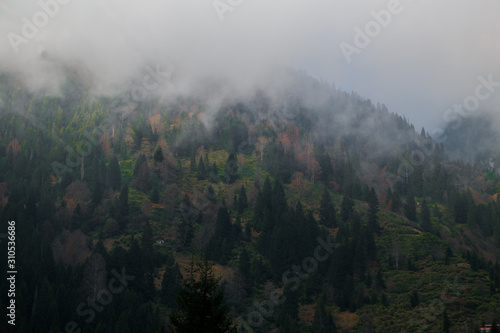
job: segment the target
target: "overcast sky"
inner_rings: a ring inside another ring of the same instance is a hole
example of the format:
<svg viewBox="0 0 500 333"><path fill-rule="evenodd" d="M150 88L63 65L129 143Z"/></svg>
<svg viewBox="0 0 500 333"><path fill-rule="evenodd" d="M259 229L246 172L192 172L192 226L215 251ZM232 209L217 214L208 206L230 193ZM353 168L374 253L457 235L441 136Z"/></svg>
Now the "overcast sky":
<svg viewBox="0 0 500 333"><path fill-rule="evenodd" d="M358 0L162 0L150 1L114 0L45 0L40 1L0 0L0 69L22 71L32 88L57 87L64 68L74 67L86 73L96 90L104 92L123 83L128 77L142 73L147 65L158 64L178 77L178 90L189 90L192 82L213 75L222 76L243 90L262 79L260 75L269 65L278 64L299 68L316 77L333 82L344 90L354 90L373 101L386 104L390 111L407 116L416 127L425 126L429 132L441 123L446 109L475 94L479 75L500 82L500 2L496 0L404 0L398 1ZM499 113L500 85L491 96L480 102L480 108ZM356 27L369 33L369 42L358 36L356 45ZM373 12L380 13L381 24L376 22ZM482 88L483 96L488 91Z"/></svg>

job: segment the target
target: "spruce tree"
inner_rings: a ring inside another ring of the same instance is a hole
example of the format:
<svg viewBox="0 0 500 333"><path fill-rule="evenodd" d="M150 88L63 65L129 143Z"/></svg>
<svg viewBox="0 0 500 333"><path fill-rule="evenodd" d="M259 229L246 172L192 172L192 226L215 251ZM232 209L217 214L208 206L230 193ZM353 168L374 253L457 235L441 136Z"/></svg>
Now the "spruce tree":
<svg viewBox="0 0 500 333"><path fill-rule="evenodd" d="M110 161L109 166L107 171L108 175L108 186L112 188L114 190L119 190L121 186L121 172L119 164L117 159L116 156L113 156Z"/></svg>
<svg viewBox="0 0 500 333"><path fill-rule="evenodd" d="M164 159L164 157L163 152L161 146L158 146L158 148L155 152L154 155L154 159L155 163L161 163Z"/></svg>
<svg viewBox="0 0 500 333"><path fill-rule="evenodd" d="M242 214L244 210L248 207L248 201L245 189L243 185L242 185L239 192L238 203L238 207L237 209L239 214Z"/></svg>
<svg viewBox="0 0 500 333"><path fill-rule="evenodd" d="M443 314L443 332L445 333L449 333L450 328L451 324L450 320L449 319L447 313L447 311L446 308Z"/></svg>
<svg viewBox="0 0 500 333"><path fill-rule="evenodd" d="M379 233L380 231L380 227L378 222L378 218L377 214L379 210L379 202L374 188L372 187L368 195L369 212L368 213L368 221L369 225L373 232Z"/></svg>
<svg viewBox="0 0 500 333"><path fill-rule="evenodd" d="M354 207L354 202L351 198L346 195L345 195L341 203L341 212L342 220L345 222L350 219L354 211L353 205Z"/></svg>
<svg viewBox="0 0 500 333"><path fill-rule="evenodd" d="M225 173L225 182L228 184L234 183L239 177L238 168L239 168L238 164L237 157L234 153L230 153L226 162Z"/></svg>
<svg viewBox="0 0 500 333"><path fill-rule="evenodd" d="M421 210L421 224L422 230L426 232L432 232L431 215L430 210L425 199L424 198Z"/></svg>
<svg viewBox="0 0 500 333"><path fill-rule="evenodd" d="M416 220L416 203L415 199L411 193L408 197L405 207L405 215L409 220L414 221Z"/></svg>
<svg viewBox="0 0 500 333"><path fill-rule="evenodd" d="M202 180L206 179L206 174L205 165L203 159L203 157L200 157L199 163L198 166L198 173L197 178L198 180Z"/></svg>
<svg viewBox="0 0 500 333"><path fill-rule="evenodd" d="M183 288L179 291L178 302L179 310L169 315L172 329L175 333L237 333L236 326L224 305L224 292L220 285L221 277L215 277L214 271L211 263L203 258L192 259L187 273L187 277L183 279Z"/></svg>
<svg viewBox="0 0 500 333"><path fill-rule="evenodd" d="M206 248L207 258L211 260L214 260L222 264L226 264L230 257L233 245L233 239L232 234L233 228L231 222L230 216L226 207L221 207L218 211L216 221L214 234L208 243Z"/></svg>
<svg viewBox="0 0 500 333"><path fill-rule="evenodd" d="M157 204L159 203L159 192L157 187L155 187L152 192L151 195L150 199L152 203Z"/></svg>
<svg viewBox="0 0 500 333"><path fill-rule="evenodd" d="M320 223L325 226L330 227L335 227L337 226L337 222L335 209L331 201L330 193L328 191L325 186L325 188L322 195L320 206L320 210L319 214L320 218Z"/></svg>
<svg viewBox="0 0 500 333"><path fill-rule="evenodd" d="M179 269L179 265L175 262L172 256L167 257L166 269L163 275L161 286L160 297L161 302L169 308L173 310L178 310L177 301L177 296L181 288L182 276Z"/></svg>

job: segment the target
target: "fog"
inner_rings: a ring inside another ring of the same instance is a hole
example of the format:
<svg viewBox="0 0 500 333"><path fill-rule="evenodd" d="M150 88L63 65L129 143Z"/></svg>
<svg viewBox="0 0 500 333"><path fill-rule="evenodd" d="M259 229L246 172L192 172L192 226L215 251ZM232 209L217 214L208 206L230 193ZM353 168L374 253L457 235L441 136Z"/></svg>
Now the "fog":
<svg viewBox="0 0 500 333"><path fill-rule="evenodd" d="M91 91L98 94L111 94L126 88L131 78L141 77L152 70L158 72L163 79L157 93L166 98L180 94L190 94L208 79L224 80L226 94L241 95L259 85L265 86L270 77L270 68L277 65L303 70L315 77L331 82L346 91L355 90L362 96L387 105L390 111L407 116L416 127L425 126L429 132L446 123L445 111L474 93L480 76L500 82L500 45L497 40L500 35L500 2L492 0L444 0L439 2L427 0L376 1L274 0L225 0L217 1L195 0L153 0L149 1L111 0L105 2L93 0L58 0L32 1L0 0L0 70L20 73L31 89L57 95L67 73L77 73ZM481 101L478 109L498 117L500 86L495 87L495 91ZM346 53L346 45L355 48L356 52ZM366 37L356 36L361 29Z"/></svg>

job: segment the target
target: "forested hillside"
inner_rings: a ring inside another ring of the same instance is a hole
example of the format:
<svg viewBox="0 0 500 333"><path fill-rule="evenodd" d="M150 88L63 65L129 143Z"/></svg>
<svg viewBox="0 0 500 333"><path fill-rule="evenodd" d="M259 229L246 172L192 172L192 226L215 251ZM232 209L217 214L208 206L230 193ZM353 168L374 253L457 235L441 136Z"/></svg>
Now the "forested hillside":
<svg viewBox="0 0 500 333"><path fill-rule="evenodd" d="M223 303L240 332L368 332L473 331L500 318L500 176L486 164L466 164L449 157L444 144L433 141L425 129L416 130L408 120L367 99L294 71L285 70L288 84L277 90L257 89L245 99L227 98L214 104L211 98L218 88L166 101L153 96L130 104L121 97L97 96L87 91L76 78L68 79L59 95L32 92L24 86L22 76L0 75L0 233L7 234L7 221L16 221L17 282L16 291L16 332L170 332L172 315L182 307L177 297L189 275L191 256L201 254L211 261L223 294ZM6 259L1 261L0 290L8 290ZM8 299L2 293L0 306L5 313ZM12 327L2 320L0 329L6 333ZM0 239L3 254L8 243Z"/></svg>

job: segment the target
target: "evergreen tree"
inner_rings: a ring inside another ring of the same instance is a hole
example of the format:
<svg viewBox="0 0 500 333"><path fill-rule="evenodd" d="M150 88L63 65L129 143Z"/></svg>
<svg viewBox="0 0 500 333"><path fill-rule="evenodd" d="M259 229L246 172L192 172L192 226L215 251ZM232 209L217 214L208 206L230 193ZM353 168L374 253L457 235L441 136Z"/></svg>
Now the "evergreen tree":
<svg viewBox="0 0 500 333"><path fill-rule="evenodd" d="M354 202L351 198L346 195L343 198L341 205L341 216L343 221L345 222L349 220L352 215L354 211L353 205L354 207Z"/></svg>
<svg viewBox="0 0 500 333"><path fill-rule="evenodd" d="M393 191L393 198L391 207L391 211L396 213L400 212L401 206L402 206L401 199L399 192L395 191L394 193Z"/></svg>
<svg viewBox="0 0 500 333"><path fill-rule="evenodd" d="M431 215L430 210L427 204L427 202L424 198L421 210L421 224L422 230L426 232L432 232Z"/></svg>
<svg viewBox="0 0 500 333"><path fill-rule="evenodd" d="M245 187L242 185L239 192L238 201L238 209L237 207L238 214L242 214L247 207L248 207L248 203Z"/></svg>
<svg viewBox="0 0 500 333"><path fill-rule="evenodd" d="M226 207L219 208L216 220L215 229L214 233L207 245L206 249L207 259L214 260L222 264L226 264L230 258L234 240L232 236L233 234L233 228L231 222L230 216Z"/></svg>
<svg viewBox="0 0 500 333"><path fill-rule="evenodd" d="M146 158L144 154L140 154L134 166L133 176L137 176L139 172L139 170L143 163L147 162Z"/></svg>
<svg viewBox="0 0 500 333"><path fill-rule="evenodd" d="M197 178L198 180L202 180L206 179L206 175L205 164L203 160L203 157L200 157L199 163L198 166L198 173Z"/></svg>
<svg viewBox="0 0 500 333"><path fill-rule="evenodd" d="M152 203L157 204L159 203L159 192L157 187L154 187L153 191L152 191L150 199Z"/></svg>
<svg viewBox="0 0 500 333"><path fill-rule="evenodd" d="M325 186L322 196L320 206L320 210L319 214L320 218L320 223L325 226L330 227L337 227L337 221L335 209L331 201L330 193Z"/></svg>
<svg viewBox="0 0 500 333"><path fill-rule="evenodd" d="M443 332L445 333L449 333L450 328L451 324L450 320L449 319L447 313L447 311L446 308L443 314Z"/></svg>
<svg viewBox="0 0 500 333"><path fill-rule="evenodd" d="M415 307L419 304L419 299L418 294L416 290L414 290L411 295L410 298L410 303L413 309Z"/></svg>
<svg viewBox="0 0 500 333"><path fill-rule="evenodd" d="M161 163L164 159L163 151L162 150L161 146L158 146L158 147L154 154L154 159L155 163Z"/></svg>
<svg viewBox="0 0 500 333"><path fill-rule="evenodd" d="M153 232L150 224L147 220L144 226L141 241L141 247L144 263L148 263L152 258L153 254ZM148 266L152 267L152 264Z"/></svg>
<svg viewBox="0 0 500 333"><path fill-rule="evenodd" d="M378 216L377 216L379 209L379 203L377 195L374 188L372 187L368 195L369 212L368 213L368 221L369 225L373 232L379 233L380 231L380 227L378 221Z"/></svg>
<svg viewBox="0 0 500 333"><path fill-rule="evenodd" d="M498 327L497 322L496 320L493 320L492 327L490 333L499 333L499 331L500 331Z"/></svg>
<svg viewBox="0 0 500 333"><path fill-rule="evenodd" d="M212 264L203 258L199 258L191 260L187 275L183 280L183 288L179 291L178 302L179 310L169 315L172 328L175 333L197 333L201 332L212 333L237 333L237 329L233 321L224 305L224 292L220 285L221 277L215 277Z"/></svg>
<svg viewBox="0 0 500 333"><path fill-rule="evenodd" d="M405 215L409 220L414 221L416 220L416 202L414 197L410 194L408 197L405 207Z"/></svg>
<svg viewBox="0 0 500 333"><path fill-rule="evenodd" d="M135 175L132 182L132 186L137 190L145 192L151 190L150 171L148 164L146 160L144 160L144 162L137 168L137 172L136 173L134 172ZM136 167L137 165L139 163L136 163Z"/></svg>
<svg viewBox="0 0 500 333"><path fill-rule="evenodd" d="M225 182L228 184L234 183L239 177L238 169L239 167L237 159L237 157L234 153L230 153L226 162L225 173Z"/></svg>
<svg viewBox="0 0 500 333"><path fill-rule="evenodd" d="M248 252L245 247L241 250L238 266L240 272L245 279L247 281L251 281L250 262L250 260Z"/></svg>
<svg viewBox="0 0 500 333"><path fill-rule="evenodd" d="M317 301L316 307L313 325L314 329L314 332L319 333L335 333L337 332L335 323L334 322L331 313L327 312L325 308L325 298L323 294L319 298L318 303Z"/></svg>
<svg viewBox="0 0 500 333"><path fill-rule="evenodd" d="M197 170L196 162L195 157L195 153L193 153L192 155L191 153L190 164L190 171L194 171L193 172Z"/></svg>
<svg viewBox="0 0 500 333"><path fill-rule="evenodd" d="M114 190L119 190L121 187L121 172L119 164L117 159L116 156L113 156L110 161L109 166L107 171L108 173L108 186L109 186Z"/></svg>
<svg viewBox="0 0 500 333"><path fill-rule="evenodd" d="M161 302L169 308L173 310L177 310L177 296L181 288L182 276L179 269L179 265L175 262L173 256L168 256L167 258L166 269L163 275L161 286L160 297Z"/></svg>
<svg viewBox="0 0 500 333"><path fill-rule="evenodd" d="M219 181L218 171L217 166L215 162L213 162L212 167L210 174L210 181L213 183L218 183Z"/></svg>
<svg viewBox="0 0 500 333"><path fill-rule="evenodd" d="M129 210L128 203L128 194L129 192L128 185L126 185L122 187L119 198L119 212L118 221L120 229L123 230L126 225L127 225L128 221Z"/></svg>

